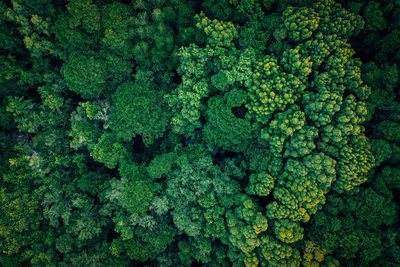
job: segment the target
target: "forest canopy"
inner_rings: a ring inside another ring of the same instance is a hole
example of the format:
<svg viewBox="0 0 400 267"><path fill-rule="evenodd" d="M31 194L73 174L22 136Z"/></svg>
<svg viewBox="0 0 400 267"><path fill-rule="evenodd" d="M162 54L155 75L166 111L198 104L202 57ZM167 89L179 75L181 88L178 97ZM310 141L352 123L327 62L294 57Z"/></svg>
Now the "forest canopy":
<svg viewBox="0 0 400 267"><path fill-rule="evenodd" d="M8 0L0 3L0 266L111 266L233 266L237 267L274 266L400 266L400 82L400 0L201 0Z"/></svg>

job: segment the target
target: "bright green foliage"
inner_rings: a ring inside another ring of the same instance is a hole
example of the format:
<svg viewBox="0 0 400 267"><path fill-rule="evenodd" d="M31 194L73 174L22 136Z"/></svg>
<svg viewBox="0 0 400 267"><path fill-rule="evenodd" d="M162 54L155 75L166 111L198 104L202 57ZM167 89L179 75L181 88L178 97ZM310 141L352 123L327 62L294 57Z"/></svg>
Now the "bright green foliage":
<svg viewBox="0 0 400 267"><path fill-rule="evenodd" d="M283 243L268 235L262 237L262 241L261 254L263 256L263 260L261 262L262 265L279 266L298 266L300 261L300 254L298 250L285 243Z"/></svg>
<svg viewBox="0 0 400 267"><path fill-rule="evenodd" d="M63 66L62 73L68 86L70 90L75 92L79 94L84 98L97 98L102 92L105 86L106 80L106 70L104 62L93 55L87 54L78 53L74 53L70 55L67 61Z"/></svg>
<svg viewBox="0 0 400 267"><path fill-rule="evenodd" d="M317 154L313 154L308 156L304 158L304 165L309 169L309 174L316 178L316 181L318 185L325 193L329 192L331 184L335 181L336 177L336 160L328 156L323 153L319 153Z"/></svg>
<svg viewBox="0 0 400 267"><path fill-rule="evenodd" d="M271 192L274 186L274 177L265 172L261 173L255 174L250 174L249 180L250 178L249 184L246 188L246 192L251 195L266 196Z"/></svg>
<svg viewBox="0 0 400 267"><path fill-rule="evenodd" d="M174 163L178 156L174 153L167 153L169 154L164 154L157 156L152 160L147 168L147 170L149 174L152 179L156 179L160 178L164 175L171 171L173 163Z"/></svg>
<svg viewBox="0 0 400 267"><path fill-rule="evenodd" d="M324 142L330 143L336 146L341 147L347 143L349 136L357 136L361 134L363 130L363 127L359 125L364 122L367 114L367 110L364 102L356 101L356 99L353 95L349 95L343 102L342 109L337 114L335 119L337 123L335 126L331 125L324 126L321 130L321 137Z"/></svg>
<svg viewBox="0 0 400 267"><path fill-rule="evenodd" d="M310 92L306 92L303 97L303 103L305 106L305 111L309 118L315 125L317 127L323 126L331 123L334 115L339 111L342 103L342 97L341 95L344 89L343 86L338 86L337 84L333 83L331 78L325 73L321 73L323 74L318 75L314 82L315 82L315 88L318 90L317 93Z"/></svg>
<svg viewBox="0 0 400 267"><path fill-rule="evenodd" d="M326 250L321 249L318 245L308 240L304 243L302 259L303 257L302 265L306 267L317 266L322 262L324 261Z"/></svg>
<svg viewBox="0 0 400 267"><path fill-rule="evenodd" d="M279 67L275 58L267 56L264 60L256 64L256 71L253 75L254 83L249 89L250 102L248 108L252 114L254 114L257 120L262 123L267 123L274 112L284 110L288 104L293 104L297 99L297 94L304 90L304 86L298 78L292 75L282 72Z"/></svg>
<svg viewBox="0 0 400 267"><path fill-rule="evenodd" d="M284 20L284 25L288 32L289 38L296 42L300 42L305 40L311 37L314 31L318 28L320 19L317 13L312 9L304 7L296 8L298 7L289 7L282 13Z"/></svg>
<svg viewBox="0 0 400 267"><path fill-rule="evenodd" d="M204 13L199 13L201 14L195 16L196 23L196 27L203 30L207 37L207 43L211 46L225 46L227 47L232 46L232 42L237 36L237 31L233 23L229 22L225 23L217 20L211 20L206 17Z"/></svg>
<svg viewBox="0 0 400 267"><path fill-rule="evenodd" d="M345 39L357 34L363 29L364 25L364 21L360 15L352 13L344 8L333 0L323 0L319 1L316 1L314 5L315 10L317 11L320 18L319 29L323 34L336 34L339 38L343 38Z"/></svg>
<svg viewBox="0 0 400 267"><path fill-rule="evenodd" d="M267 213L268 217L277 219L288 218L295 221L309 221L311 215L315 214L320 207L325 203L324 191L326 192L333 181L334 174L335 161L322 154L318 154L309 156L304 159L304 163L296 160L289 159L286 165L285 170L282 175L278 177L275 185L274 196L279 202L275 201L267 206ZM327 164L321 169L322 162Z"/></svg>
<svg viewBox="0 0 400 267"><path fill-rule="evenodd" d="M287 220L280 220L275 222L274 227L274 233L277 238L283 242L288 243L292 243L302 239L303 237L303 228L300 227L299 223L297 223Z"/></svg>
<svg viewBox="0 0 400 267"><path fill-rule="evenodd" d="M141 135L144 143L147 145L152 144L154 140L162 136L165 131L166 126L169 116L168 112L165 112L166 107L160 104L162 101L160 92L155 89L155 84L151 82L145 82L138 81L134 82L126 82L118 87L113 97L113 105L111 108L113 124L111 124L111 128L116 134L117 138L123 139L125 141L129 141L137 135Z"/></svg>
<svg viewBox="0 0 400 267"><path fill-rule="evenodd" d="M103 128L108 128L107 124L110 116L109 111L110 104L108 102L102 101L95 102L91 102L87 101L89 102L84 102L80 104L80 105L85 109L87 118L91 120L96 120L104 122Z"/></svg>
<svg viewBox="0 0 400 267"><path fill-rule="evenodd" d="M91 151L90 155L97 161L105 164L105 166L111 169L115 167L119 161L123 159L126 155L126 150L122 144L118 143L114 135L110 133L106 132L99 138L98 143L91 147Z"/></svg>
<svg viewBox="0 0 400 267"><path fill-rule="evenodd" d="M312 70L312 66L311 57L306 57L308 58L303 57L300 53L300 46L299 46L294 49L292 49L284 51L282 60L281 61L282 66L284 67L286 71L300 78L303 82L305 81Z"/></svg>
<svg viewBox="0 0 400 267"><path fill-rule="evenodd" d="M367 175L371 168L373 168L375 164L375 159L371 151L371 146L368 139L364 136L359 136L352 139L350 145L343 147L340 151L340 155L341 157L338 163L338 175L339 175L334 187L334 190L338 192L342 192L345 190L350 190L359 185L363 183L368 179Z"/></svg>
<svg viewBox="0 0 400 267"><path fill-rule="evenodd" d="M40 229L40 225L44 215L39 211L39 207L42 192L35 184L35 178L38 174L33 171L29 165L29 157L9 158L9 173L3 177L2 183L5 187L0 190L0 195L1 211L0 220L1 224L0 229L0 239L1 237L0 247L3 254L12 255L18 253L21 258L17 261L21 262L30 260L32 256L29 251L34 246L38 246L44 248L46 242L52 243L51 233L46 233L47 229ZM42 251L42 259L36 255L32 261L38 264L49 264L54 256L54 251Z"/></svg>
<svg viewBox="0 0 400 267"><path fill-rule="evenodd" d="M39 126L40 122L39 115L36 110L38 106L30 100L23 100L23 97L19 98L15 97L9 97L8 104L5 111L12 113L13 116L19 130L19 131L23 132L32 133L36 132Z"/></svg>
<svg viewBox="0 0 400 267"><path fill-rule="evenodd" d="M224 210L232 206L232 198L238 191L238 185L221 171L218 167L213 165L209 156L202 153L192 162L185 156L180 157L177 161L179 168L174 170L167 176L166 187L166 193L170 201L172 210L171 214L177 228L187 234L188 236L221 237L226 229L225 223L223 219ZM202 228L205 223L206 227Z"/></svg>
<svg viewBox="0 0 400 267"><path fill-rule="evenodd" d="M261 134L261 138L267 141L270 145L270 149L273 153L278 154L282 153L284 146L284 141L295 133L295 131L300 130L303 126L305 122L305 118L304 114L297 105L292 105L289 109L276 115L274 120L271 121L268 128L262 130Z"/></svg>
<svg viewBox="0 0 400 267"><path fill-rule="evenodd" d="M268 221L266 217L260 212L259 211L256 215L256 216L253 223L253 228L256 234L258 234L267 230L268 226Z"/></svg>
<svg viewBox="0 0 400 267"><path fill-rule="evenodd" d="M200 109L202 105L201 99L209 95L208 85L204 77L208 76L208 71L206 68L208 61L207 55L209 50L200 49L198 46L193 45L186 48L182 48L180 51L180 57L181 65L178 71L183 74L182 78L182 82L173 92L173 94L165 96L167 103L172 109L174 116L171 121L172 126L174 131L189 136L193 136L196 128L200 127Z"/></svg>
<svg viewBox="0 0 400 267"><path fill-rule="evenodd" d="M106 192L105 197L116 206L110 207L106 209L118 209L113 219L115 226L115 230L122 236L113 240L111 247L111 251L114 256L118 256L122 253L126 253L128 257L134 260L145 261L149 259L154 259L155 255L164 251L169 243L172 242L176 230L159 216L165 213L160 206L165 206L165 200L161 199L156 201L154 197L161 188L159 184L154 182L148 175L146 169L143 165L138 165L128 162L123 162L119 169L121 180L114 179L110 183L111 187ZM156 210L155 214L149 213L149 210Z"/></svg>
<svg viewBox="0 0 400 267"><path fill-rule="evenodd" d="M101 133L97 127L94 127L94 125L89 119L84 107L86 103L82 103L81 105L77 107L76 111L72 112L70 120L71 122L71 128L69 134L72 138L70 143L70 147L74 149L78 149L81 147L86 146L93 147L96 143L98 138L100 137Z"/></svg>
<svg viewBox="0 0 400 267"><path fill-rule="evenodd" d="M113 180L111 183L111 188L108 193L108 198L113 201L116 201L130 213L133 214L144 215L148 208L155 192L159 191L159 186L149 178L143 166L137 166L133 163L123 162L119 169L121 176L121 180Z"/></svg>
<svg viewBox="0 0 400 267"><path fill-rule="evenodd" d="M327 35L323 35L323 34L319 32L314 35L312 39L309 39L301 44L300 45L301 48L309 54L311 59L312 65L314 69L322 64L330 54L330 49L332 49L335 44L333 43L336 42L341 42L337 39L335 40L334 36Z"/></svg>
<svg viewBox="0 0 400 267"><path fill-rule="evenodd" d="M305 157L303 163L295 160L289 159L285 167L285 171L276 179L275 186L273 193L276 201L266 206L267 211L266 213L267 217L274 220L279 226L274 232L277 238L284 242L290 243L302 238L303 229L299 226L299 221L308 222L313 215L320 209L325 202L324 194L329 191L331 185L335 178L335 169L336 161L321 153L319 154L313 154ZM285 227L279 224L284 220Z"/></svg>
<svg viewBox="0 0 400 267"><path fill-rule="evenodd" d="M318 132L316 128L312 126L304 126L303 128L295 132L290 138L290 142L286 142L286 149L284 153L285 157L291 156L292 157L302 157L306 155L311 153L316 147L314 139L318 136Z"/></svg>
<svg viewBox="0 0 400 267"><path fill-rule="evenodd" d="M167 103L172 108L173 116L171 123L174 132L181 134L187 137L193 137L196 129L202 127L200 122L204 108L204 101L215 89L223 90L230 89L236 82L240 85L247 85L251 83L252 70L251 66L254 61L256 56L253 49L247 49L242 53L231 47L214 47L213 40L208 38L206 48L201 48L194 44L187 47L182 47L178 54L181 63L177 71L182 75L182 82L171 93L164 96ZM211 72L210 65L217 70L220 70L215 73ZM243 96L238 97L242 100ZM239 99L235 102L241 101Z"/></svg>
<svg viewBox="0 0 400 267"><path fill-rule="evenodd" d="M55 10L53 4L48 1L42 1L28 5L26 5L23 1L16 0L8 2L7 6L13 7L7 9L5 4L1 11L2 16L1 20L4 21L3 26L4 33L2 35L8 35L12 32L14 34L17 29L19 33L18 41L22 41L25 47L31 53L32 57L38 58L46 55L49 53L56 53L56 49L50 37L51 35L51 29L54 23L53 17L55 14ZM5 46L1 46L10 49L16 49L17 47L12 47L15 43L16 40L11 39L7 40L2 36L2 39ZM6 25L10 22L14 23L11 25Z"/></svg>
<svg viewBox="0 0 400 267"><path fill-rule="evenodd" d="M341 61L345 60L348 63L344 65L343 69L339 69L332 66L332 71L331 75L340 83L344 84L348 90L352 91L358 98L362 100L366 100L369 96L371 92L370 88L364 84L361 78L361 62L357 59L353 59L347 60L356 52L351 49L345 48L347 49L341 49L337 52L341 53L341 56L336 58L331 57L332 61L340 60ZM328 64L331 63L337 66L336 62L330 62L328 59Z"/></svg>
<svg viewBox="0 0 400 267"><path fill-rule="evenodd" d="M268 225L268 219L259 211L260 207L253 202L250 198L244 195L238 195L237 199L241 203L232 211L228 211L226 217L227 224L229 231L229 241L235 248L240 250L240 251L245 254L240 257L242 261L247 262L251 259L249 262L258 261L257 257L254 259L253 251L262 244L260 238L263 232L267 231Z"/></svg>

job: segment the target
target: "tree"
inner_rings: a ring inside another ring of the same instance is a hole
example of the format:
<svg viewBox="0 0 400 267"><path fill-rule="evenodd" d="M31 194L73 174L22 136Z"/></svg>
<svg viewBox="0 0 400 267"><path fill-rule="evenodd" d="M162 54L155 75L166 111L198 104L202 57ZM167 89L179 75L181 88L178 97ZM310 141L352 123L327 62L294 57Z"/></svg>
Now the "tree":
<svg viewBox="0 0 400 267"><path fill-rule="evenodd" d="M140 135L144 143L147 145L154 143L155 139L161 137L165 131L169 117L169 113L166 107L162 103L161 92L156 90L156 84L148 81L136 81L134 82L126 82L118 87L113 97L113 104L111 108L112 112L111 124L111 128L116 134L117 138L127 141L132 140L136 135Z"/></svg>

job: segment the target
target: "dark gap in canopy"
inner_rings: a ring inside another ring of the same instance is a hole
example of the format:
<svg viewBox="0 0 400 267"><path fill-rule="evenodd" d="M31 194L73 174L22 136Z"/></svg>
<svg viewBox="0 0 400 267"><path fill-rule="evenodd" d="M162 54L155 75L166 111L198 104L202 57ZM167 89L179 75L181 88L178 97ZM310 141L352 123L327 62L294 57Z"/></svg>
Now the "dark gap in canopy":
<svg viewBox="0 0 400 267"><path fill-rule="evenodd" d="M245 106L245 104L242 105L238 107L233 107L231 110L235 117L237 118L244 119L245 117L245 115L248 110Z"/></svg>

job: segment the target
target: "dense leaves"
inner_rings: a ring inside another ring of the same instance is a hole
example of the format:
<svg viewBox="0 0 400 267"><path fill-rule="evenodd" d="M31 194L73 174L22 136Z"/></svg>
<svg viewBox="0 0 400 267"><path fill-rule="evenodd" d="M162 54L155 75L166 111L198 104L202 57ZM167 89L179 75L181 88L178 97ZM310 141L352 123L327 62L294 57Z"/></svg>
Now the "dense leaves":
<svg viewBox="0 0 400 267"><path fill-rule="evenodd" d="M238 266L400 266L400 224L399 217L400 173L400 108L399 77L400 55L400 1L270 0L148 0L93 0L37 1L11 0L0 3L0 191L0 266Z"/></svg>

